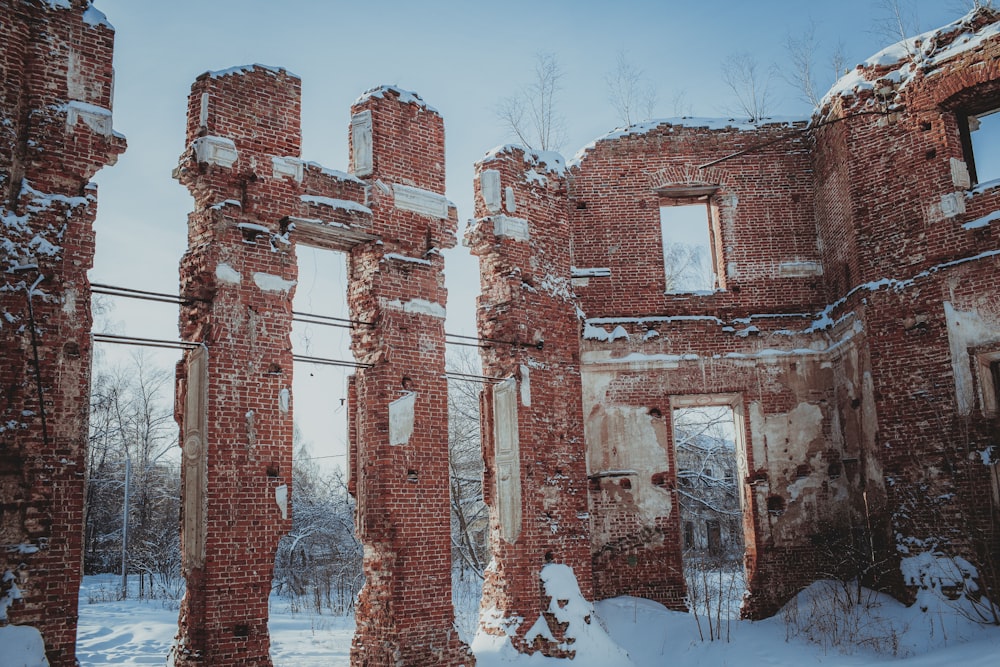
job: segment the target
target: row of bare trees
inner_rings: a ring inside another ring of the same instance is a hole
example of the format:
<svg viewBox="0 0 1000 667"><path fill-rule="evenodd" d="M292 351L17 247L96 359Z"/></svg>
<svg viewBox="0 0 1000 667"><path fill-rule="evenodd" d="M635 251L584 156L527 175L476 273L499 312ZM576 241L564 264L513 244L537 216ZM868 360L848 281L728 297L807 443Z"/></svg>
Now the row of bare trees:
<svg viewBox="0 0 1000 667"><path fill-rule="evenodd" d="M121 597L127 594L127 575L135 575L136 592L140 597L175 596L180 586L178 531L179 495L179 471L176 460L177 430L171 408L173 377L171 371L155 366L145 355L134 355L130 361L111 366L99 366L92 379L87 481L85 495L85 533L84 570L85 574L114 573L122 575Z"/></svg>
<svg viewBox="0 0 1000 667"><path fill-rule="evenodd" d="M816 23L810 19L799 29L788 33L785 42L785 61L779 65L765 66L748 50L729 53L721 63L720 72L722 82L730 93L730 100L722 112L742 116L756 123L774 114L776 104L774 92L776 78L784 81L797 93L799 98L814 108L820 104L822 91L844 74L848 63L842 43L824 44L819 37ZM538 52L529 81L516 93L497 101L495 116L512 137L529 148L541 150L559 150L567 136L566 118L560 110L559 96L565 76L555 53ZM614 67L605 75L607 98L619 121L627 126L653 118L659 95L639 66L623 51L618 51ZM877 15L870 30L890 43L902 40L919 33L920 22L913 3L906 0L878 0ZM994 6L994 0L952 0L952 7L956 14ZM682 89L673 95L673 115L690 115L685 93Z"/></svg>

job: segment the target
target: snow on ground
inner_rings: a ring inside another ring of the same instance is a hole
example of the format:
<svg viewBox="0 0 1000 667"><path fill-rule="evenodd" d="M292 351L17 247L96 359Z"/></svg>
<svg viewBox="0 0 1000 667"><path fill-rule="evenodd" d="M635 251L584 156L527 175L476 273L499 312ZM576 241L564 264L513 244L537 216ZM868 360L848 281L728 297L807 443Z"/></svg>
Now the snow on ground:
<svg viewBox="0 0 1000 667"><path fill-rule="evenodd" d="M920 604L908 608L885 596L863 591L864 612L846 618L834 613L842 604L844 589L839 584L820 582L802 592L785 612L763 622L731 621L728 630L731 641L701 641L694 615L670 611L649 600L627 597L596 602L595 637L577 637L579 645L600 646L604 633L628 653L628 664L637 666L714 667L823 665L827 667L879 666L918 667L959 664L965 667L995 667L1000 650L1000 628L978 625L960 616L948 602L920 611ZM115 577L87 577L81 591L78 654L82 667L105 665L163 665L176 629L177 602L164 600L114 601ZM347 665L354 626L353 618L297 610L291 602L275 597L271 606L272 655L275 666L309 667ZM482 652L478 657L480 665L524 665L554 667L605 667L607 658L580 654L572 661ZM827 635L835 631L840 643L822 645L808 641L806 635ZM6 657L0 650L0 665L7 667ZM567 582L554 582L573 594ZM873 645L883 646L883 653L875 653ZM728 621L720 620L725 637ZM582 606L573 614L587 613Z"/></svg>

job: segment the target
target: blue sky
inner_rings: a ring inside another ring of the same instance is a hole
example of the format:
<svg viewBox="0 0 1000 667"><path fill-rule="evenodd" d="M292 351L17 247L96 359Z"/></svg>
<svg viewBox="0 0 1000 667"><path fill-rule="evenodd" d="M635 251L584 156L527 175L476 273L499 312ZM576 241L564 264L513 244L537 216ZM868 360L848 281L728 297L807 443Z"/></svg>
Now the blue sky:
<svg viewBox="0 0 1000 667"><path fill-rule="evenodd" d="M303 157L333 168L346 169L350 103L367 88L388 82L416 91L444 115L447 137L448 196L458 205L461 226L471 215L473 163L492 147L513 140L493 116L495 104L528 82L537 52L554 53L563 72L559 106L566 118L567 140L561 148L565 156L620 124L607 95L605 79L621 50L643 73L660 98L653 117L677 116L677 111L702 116L729 116L735 108L732 94L722 85L721 64L732 52L751 52L765 71L786 61L785 40L815 23L818 43L816 76L822 90L834 82L829 56L839 43L850 66L894 41L876 27L888 14L878 1L809 2L782 0L747 2L669 0L450 2L420 1L342 2L338 0L172 0L168 2L96 0L116 30L114 126L128 137L129 148L115 167L104 169L95 179L101 185L97 230L98 252L91 280L141 289L176 292L178 262L186 244L186 216L193 204L185 189L169 177L184 146L185 103L191 83L201 72L256 62L288 68L303 80ZM338 412L343 379L323 369L297 368L296 403L308 440L321 440L332 430L342 442L343 427L313 413ZM449 331L474 334L473 312L478 278L476 262L462 247L448 254ZM302 258L298 309L329 313L343 306L325 299L323 281L342 280L343 262L322 256ZM176 337L176 313L169 308L118 303L113 315L131 336ZM900 0L921 32L944 24L966 12L961 0ZM777 74L771 77L775 115L808 117L811 108ZM343 357L343 334L314 332L296 342L296 353Z"/></svg>

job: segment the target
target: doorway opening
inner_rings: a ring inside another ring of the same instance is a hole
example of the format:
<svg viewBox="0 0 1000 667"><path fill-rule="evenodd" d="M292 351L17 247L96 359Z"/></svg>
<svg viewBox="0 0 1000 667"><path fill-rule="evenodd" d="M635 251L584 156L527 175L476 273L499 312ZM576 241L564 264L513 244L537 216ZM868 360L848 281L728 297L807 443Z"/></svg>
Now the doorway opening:
<svg viewBox="0 0 1000 667"><path fill-rule="evenodd" d="M689 606L693 612L714 621L737 618L746 587L745 564L746 542L742 480L747 476L741 403L733 395L717 396L675 397L672 401L672 421L677 470L677 488L680 511L682 554ZM709 630L713 634L721 628L717 623Z"/></svg>

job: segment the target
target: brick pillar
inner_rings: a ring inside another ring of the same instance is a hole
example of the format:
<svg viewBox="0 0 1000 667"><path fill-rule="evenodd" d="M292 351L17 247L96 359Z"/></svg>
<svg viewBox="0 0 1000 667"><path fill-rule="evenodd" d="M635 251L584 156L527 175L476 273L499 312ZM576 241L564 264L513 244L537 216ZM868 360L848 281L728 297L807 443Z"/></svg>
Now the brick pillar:
<svg viewBox="0 0 1000 667"><path fill-rule="evenodd" d="M112 164L125 147L124 138L113 132L111 116L113 29L88 2L74 0L69 7L49 7L49 3L5 2L0 7L0 152L0 390L0 579L0 608L8 606L6 622L37 627L44 640L49 664L58 667L74 665L79 585L82 573L83 505L91 364L89 270L93 260L97 187L88 182L103 165Z"/></svg>
<svg viewBox="0 0 1000 667"><path fill-rule="evenodd" d="M352 648L352 663L368 665L472 665L475 661L454 632L451 579L447 398L444 358L445 291L441 250L455 245L456 213L444 196L444 133L442 117L414 94L387 86L367 92L352 107L351 138L353 172L369 182L374 233L381 241L355 246L349 258L349 301L353 318L375 325L356 329L351 343L358 361L372 366L356 373L351 390L352 483L357 499L357 529L364 546L365 584L356 607L357 630Z"/></svg>
<svg viewBox="0 0 1000 667"><path fill-rule="evenodd" d="M518 651L557 654L555 646L525 637L525 632L549 605L541 594L540 571L547 562L572 566L584 598L592 595L586 468L579 361L579 325L570 278L569 230L562 160L556 153L530 153L518 147L503 147L477 165L476 222L466 235L466 242L480 259L482 288L478 311L480 337L498 342L483 351L484 375L509 379L489 387L484 403L484 493L490 506L491 544L494 566L488 571L483 593L481 631L497 635L511 619L524 619L512 640ZM563 630L548 618L552 635L561 641Z"/></svg>
<svg viewBox="0 0 1000 667"><path fill-rule="evenodd" d="M193 85L188 105L187 148L174 174L195 198L195 210L189 217L189 247L180 265L181 294L191 300L180 312L181 338L200 345L178 365L178 419L182 429L182 553L187 592L181 608L174 664L237 665L269 665L268 601L277 543L291 526L292 436L292 301L297 275L294 241L336 248L346 234L354 243L370 225L370 213L362 204L364 185L360 180L300 160L300 80L286 71L256 65L203 74Z"/></svg>

